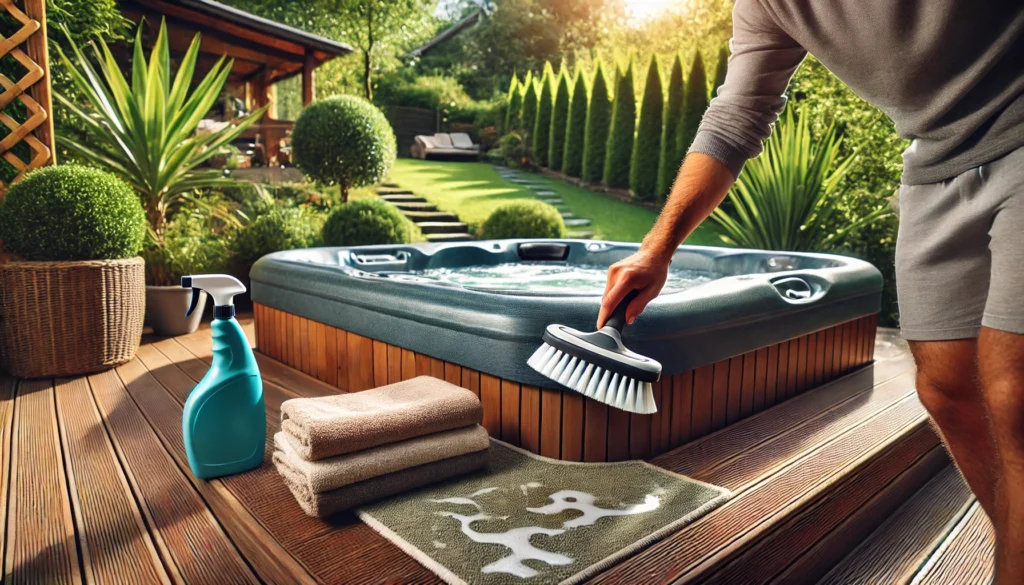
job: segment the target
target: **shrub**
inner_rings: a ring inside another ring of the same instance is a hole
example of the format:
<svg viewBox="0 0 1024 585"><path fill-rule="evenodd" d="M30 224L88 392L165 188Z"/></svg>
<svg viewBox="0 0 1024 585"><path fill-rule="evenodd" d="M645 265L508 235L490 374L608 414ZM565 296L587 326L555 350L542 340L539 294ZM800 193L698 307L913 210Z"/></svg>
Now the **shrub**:
<svg viewBox="0 0 1024 585"><path fill-rule="evenodd" d="M534 158L537 164L544 167L548 166L549 146L553 105L554 77L551 65L547 62L541 82L540 95L538 105L538 109L532 136L532 150Z"/></svg>
<svg viewBox="0 0 1024 585"><path fill-rule="evenodd" d="M536 124L537 114L539 104L539 97L538 93L537 82L529 80L523 96L522 123L522 130L527 133L533 133Z"/></svg>
<svg viewBox="0 0 1024 585"><path fill-rule="evenodd" d="M342 202L347 201L349 189L376 184L390 171L396 156L396 141L394 133L382 112L365 100L351 95L340 95L317 101L305 108L295 124L292 136L293 153L298 167L316 181L330 185L339 184Z"/></svg>
<svg viewBox="0 0 1024 585"><path fill-rule="evenodd" d="M630 167L636 122L636 107L633 70L635 66L631 60L624 74L619 79L617 84L604 168L603 182L606 186L614 188L629 188Z"/></svg>
<svg viewBox="0 0 1024 585"><path fill-rule="evenodd" d="M584 149L586 134L586 124L589 101L588 97L589 89L584 75L577 73L565 133L565 151L563 157L561 171L567 175L573 177L578 177L582 176Z"/></svg>
<svg viewBox="0 0 1024 585"><path fill-rule="evenodd" d="M10 187L0 207L0 237L7 251L25 260L36 261L74 261L123 259L138 256L146 231L145 214L137 194L123 181L108 172L76 165L46 167L32 172Z"/></svg>
<svg viewBox="0 0 1024 585"><path fill-rule="evenodd" d="M670 193L672 186L681 164L684 153L678 149L677 133L679 129L679 122L682 114L685 95L681 56L677 53L675 57L669 83L667 102L663 117L663 131L661 145L661 159L659 163L659 177L657 189L658 196L664 198Z"/></svg>
<svg viewBox="0 0 1024 585"><path fill-rule="evenodd" d="M726 46L722 46L719 50L713 82L711 89L711 97L717 95L718 88L724 83L727 72L728 60L729 54Z"/></svg>
<svg viewBox="0 0 1024 585"><path fill-rule="evenodd" d="M481 237L485 239L539 238L565 238L565 228L563 220L557 209L549 204L534 200L523 200L509 203L495 210L482 225L480 229Z"/></svg>
<svg viewBox="0 0 1024 585"><path fill-rule="evenodd" d="M298 208L274 208L240 229L231 246L237 263L244 267L250 266L261 257L267 254L283 250L306 248L317 245L321 228L323 224L323 215L306 209Z"/></svg>
<svg viewBox="0 0 1024 585"><path fill-rule="evenodd" d="M708 97L706 76L700 52L698 50L695 55L687 81L683 112L680 121L680 128L677 133L677 150L684 157L697 133L700 122L708 105Z"/></svg>
<svg viewBox="0 0 1024 585"><path fill-rule="evenodd" d="M505 164L512 168L523 168L532 169L534 165L527 147L526 137L523 133L512 132L502 137L498 143L498 149Z"/></svg>
<svg viewBox="0 0 1024 585"><path fill-rule="evenodd" d="M570 100L568 76L564 66L560 75L555 98L550 127L548 165L552 170L561 170L565 164L563 160L565 151L567 122Z"/></svg>
<svg viewBox="0 0 1024 585"><path fill-rule="evenodd" d="M209 224L209 219L182 209L170 220L160 242L149 241L141 253L145 260L146 283L153 286L168 286L177 285L183 275L211 273L220 273L228 270L230 251L230 240L225 233L217 233Z"/></svg>
<svg viewBox="0 0 1024 585"><path fill-rule="evenodd" d="M595 72L590 101L586 122L586 131L582 172L582 177L585 181L592 182L600 181L603 174L608 136L610 127L612 104L608 88L608 84L601 63L598 62Z"/></svg>
<svg viewBox="0 0 1024 585"><path fill-rule="evenodd" d="M633 145L630 166L630 186L636 197L649 202L655 198L658 179L664 98L657 56L652 55L648 71L635 141Z"/></svg>
<svg viewBox="0 0 1024 585"><path fill-rule="evenodd" d="M522 110L522 88L517 77L513 75L510 85L508 95L508 107L506 113L505 122L503 128L504 132L510 132L521 128Z"/></svg>
<svg viewBox="0 0 1024 585"><path fill-rule="evenodd" d="M363 199L342 204L332 212L323 226L322 240L325 245L334 246L405 244L411 241L411 222L403 216L396 207L381 199Z"/></svg>

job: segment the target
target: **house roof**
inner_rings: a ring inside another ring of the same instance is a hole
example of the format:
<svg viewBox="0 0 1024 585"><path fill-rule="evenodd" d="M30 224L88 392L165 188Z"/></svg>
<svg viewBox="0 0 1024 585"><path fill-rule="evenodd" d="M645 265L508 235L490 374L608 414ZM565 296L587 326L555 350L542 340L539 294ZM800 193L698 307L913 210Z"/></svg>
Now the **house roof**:
<svg viewBox="0 0 1024 585"><path fill-rule="evenodd" d="M477 9L466 17L440 33L423 45L410 51L410 55L417 57L421 57L429 51L457 35L462 31L479 21L482 13L482 9Z"/></svg>

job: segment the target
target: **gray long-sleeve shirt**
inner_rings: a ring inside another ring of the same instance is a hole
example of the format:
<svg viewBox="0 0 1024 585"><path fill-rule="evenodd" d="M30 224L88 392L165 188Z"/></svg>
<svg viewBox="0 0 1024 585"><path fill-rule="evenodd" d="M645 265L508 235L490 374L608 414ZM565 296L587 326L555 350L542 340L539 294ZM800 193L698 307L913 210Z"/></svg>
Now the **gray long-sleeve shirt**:
<svg viewBox="0 0 1024 585"><path fill-rule="evenodd" d="M708 109L690 151L703 153L720 160L737 175L746 160L757 155L785 103L784 91L800 62L809 52L864 99L892 118L899 134L914 141L904 153L903 183L916 184L939 182L997 158L1024 145L1024 1L1015 0L736 0L733 13L734 28L727 77Z"/></svg>

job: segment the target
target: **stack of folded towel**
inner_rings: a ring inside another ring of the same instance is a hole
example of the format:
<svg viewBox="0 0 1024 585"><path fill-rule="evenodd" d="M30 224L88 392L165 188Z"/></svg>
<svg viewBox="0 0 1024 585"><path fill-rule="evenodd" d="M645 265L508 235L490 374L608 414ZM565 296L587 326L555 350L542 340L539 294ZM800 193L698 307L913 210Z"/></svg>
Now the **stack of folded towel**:
<svg viewBox="0 0 1024 585"><path fill-rule="evenodd" d="M361 392L318 398L293 399L282 403L282 430L274 436L274 464L302 508L310 516L324 517L368 502L478 470L487 466L489 441L487 431L481 426L482 410L479 400L472 392L435 378L423 376L417 378Z"/></svg>

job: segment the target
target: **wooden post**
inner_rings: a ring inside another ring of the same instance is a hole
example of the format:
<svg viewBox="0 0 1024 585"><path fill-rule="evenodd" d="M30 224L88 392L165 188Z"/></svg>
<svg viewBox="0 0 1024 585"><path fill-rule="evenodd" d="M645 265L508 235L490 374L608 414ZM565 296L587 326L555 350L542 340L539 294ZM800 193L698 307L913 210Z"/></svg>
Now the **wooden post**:
<svg viewBox="0 0 1024 585"><path fill-rule="evenodd" d="M40 23L40 29L26 40L26 52L29 58L36 62L43 70L43 78L29 88L29 93L42 107L47 114L47 120L35 130L36 137L50 150L49 164L56 164L56 154L54 144L54 136L52 108L50 71L48 59L46 13L45 0L26 0L24 5L26 16Z"/></svg>
<svg viewBox="0 0 1024 585"><path fill-rule="evenodd" d="M311 102L315 100L315 71L317 64L314 56L312 50L306 50L305 55L302 72L302 97L304 106L308 106Z"/></svg>

